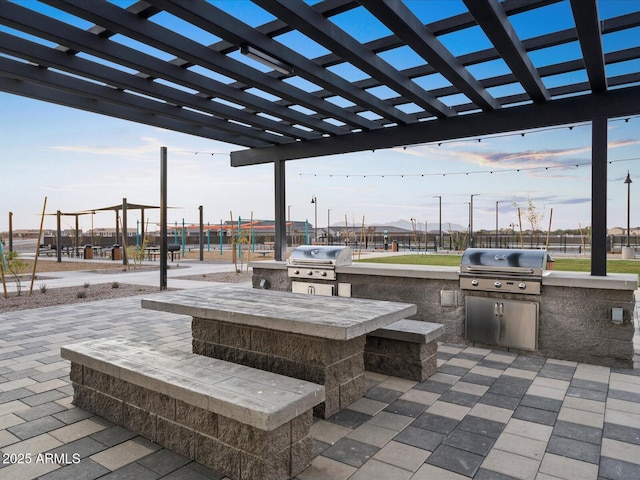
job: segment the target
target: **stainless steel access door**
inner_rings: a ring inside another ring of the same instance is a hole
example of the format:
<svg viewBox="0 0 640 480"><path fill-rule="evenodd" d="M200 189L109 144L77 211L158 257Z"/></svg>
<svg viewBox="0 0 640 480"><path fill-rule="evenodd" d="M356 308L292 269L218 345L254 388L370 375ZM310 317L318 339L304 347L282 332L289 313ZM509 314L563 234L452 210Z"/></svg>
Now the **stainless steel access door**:
<svg viewBox="0 0 640 480"><path fill-rule="evenodd" d="M466 296L466 307L465 338L469 341L492 345L516 348L526 350L537 350L538 324L538 302L515 301L480 297Z"/></svg>

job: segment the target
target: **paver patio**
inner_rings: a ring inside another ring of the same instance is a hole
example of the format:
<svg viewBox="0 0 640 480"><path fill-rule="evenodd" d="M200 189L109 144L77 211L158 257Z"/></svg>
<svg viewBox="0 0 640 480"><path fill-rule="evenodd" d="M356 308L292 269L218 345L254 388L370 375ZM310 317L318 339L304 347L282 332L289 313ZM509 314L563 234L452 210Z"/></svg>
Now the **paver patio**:
<svg viewBox="0 0 640 480"><path fill-rule="evenodd" d="M327 420L316 419L311 431L314 438L314 458L311 466L298 476L299 480L380 479L552 479L640 479L640 371L616 369L441 343L438 355L438 373L421 383L375 374L367 374L367 396ZM141 309L139 296L129 298L0 314L0 479L149 479L186 480L222 479L217 473L73 406L68 363L60 358L60 347L80 340L121 336L191 350L190 317Z"/></svg>

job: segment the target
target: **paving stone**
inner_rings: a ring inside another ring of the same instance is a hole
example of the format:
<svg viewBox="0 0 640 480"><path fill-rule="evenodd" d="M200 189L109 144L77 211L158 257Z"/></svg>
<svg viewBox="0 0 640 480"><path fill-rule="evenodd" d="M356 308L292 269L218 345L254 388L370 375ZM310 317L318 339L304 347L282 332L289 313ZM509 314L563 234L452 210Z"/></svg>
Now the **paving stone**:
<svg viewBox="0 0 640 480"><path fill-rule="evenodd" d="M480 366L499 370L505 370L505 369L510 367L510 364L507 364L503 362L493 361L485 358L478 362L479 367Z"/></svg>
<svg viewBox="0 0 640 480"><path fill-rule="evenodd" d="M7 428L8 431L22 440L28 439L46 433L64 426L64 424L58 420L50 416L40 418Z"/></svg>
<svg viewBox="0 0 640 480"><path fill-rule="evenodd" d="M99 478L104 478L104 475L108 474L110 471L101 465L89 459L85 459L76 464L68 465L47 474L39 477L39 480L93 480Z"/></svg>
<svg viewBox="0 0 640 480"><path fill-rule="evenodd" d="M370 460L352 476L351 475L350 480L409 480L413 473L408 471L407 470L372 459Z"/></svg>
<svg viewBox="0 0 640 480"><path fill-rule="evenodd" d="M312 440L312 448L311 457L313 458L319 455L332 445L323 442L314 438Z"/></svg>
<svg viewBox="0 0 640 480"><path fill-rule="evenodd" d="M347 408L340 411L334 415L326 419L326 421L345 427L353 429L356 428L372 418L372 416Z"/></svg>
<svg viewBox="0 0 640 480"><path fill-rule="evenodd" d="M607 398L607 393L599 391L581 388L570 386L566 394L568 396L581 398L591 400L604 402Z"/></svg>
<svg viewBox="0 0 640 480"><path fill-rule="evenodd" d="M538 373L539 376L545 378L550 378L569 381L573 378L573 375L575 371L575 368L557 366L553 368L547 363Z"/></svg>
<svg viewBox="0 0 640 480"><path fill-rule="evenodd" d="M166 475L192 462L191 460L183 456L166 449L162 449L139 460L138 463L155 472L162 475Z"/></svg>
<svg viewBox="0 0 640 480"><path fill-rule="evenodd" d="M493 393L497 395L502 395L514 397L519 399L523 397L526 393L529 387L529 384L519 384L504 379L504 377L501 377L489 387L488 393Z"/></svg>
<svg viewBox="0 0 640 480"><path fill-rule="evenodd" d="M575 378L571 382L571 386L577 388L597 391L606 393L609 389L609 385L606 383L587 380Z"/></svg>
<svg viewBox="0 0 640 480"><path fill-rule="evenodd" d="M471 408L477 403L481 396L471 395L466 393L455 391L451 389L439 397L439 401L444 402L460 405Z"/></svg>
<svg viewBox="0 0 640 480"><path fill-rule="evenodd" d="M430 452L410 445L394 441L391 441L374 455L374 459L402 468L411 472L415 472L423 464L430 454Z"/></svg>
<svg viewBox="0 0 640 480"><path fill-rule="evenodd" d="M459 422L458 420L448 417L433 414L425 412L416 419L411 425L415 427L439 433L445 435L447 435L453 431Z"/></svg>
<svg viewBox="0 0 640 480"><path fill-rule="evenodd" d="M605 422L602 436L605 438L609 438L620 441L637 445L640 445L640 429L611 423Z"/></svg>
<svg viewBox="0 0 640 480"><path fill-rule="evenodd" d="M100 478L104 480L155 480L161 477L160 475L137 463L132 463Z"/></svg>
<svg viewBox="0 0 640 480"><path fill-rule="evenodd" d="M561 400L557 400L549 398L536 396L527 394L523 398L520 403L520 405L534 408L539 409L546 410L558 413L561 408L563 403Z"/></svg>
<svg viewBox="0 0 640 480"><path fill-rule="evenodd" d="M32 395L21 400L31 406L36 406L41 405L45 403L57 400L69 395L61 392L57 390L52 390L43 393Z"/></svg>
<svg viewBox="0 0 640 480"><path fill-rule="evenodd" d="M504 429L506 424L495 421L469 415L462 420L457 427L457 428L474 433L495 438L497 438Z"/></svg>
<svg viewBox="0 0 640 480"><path fill-rule="evenodd" d="M501 395L492 392L488 392L480 398L478 402L479 403L490 405L511 410L515 410L520 403L520 399L516 397Z"/></svg>
<svg viewBox="0 0 640 480"><path fill-rule="evenodd" d="M385 411L397 414L415 418L424 412L427 406L423 404L408 401L400 399L387 406L384 410Z"/></svg>
<svg viewBox="0 0 640 480"><path fill-rule="evenodd" d="M603 479L612 480L623 480L636 479L640 478L640 465L610 458L605 457L601 457L599 468L599 477Z"/></svg>
<svg viewBox="0 0 640 480"><path fill-rule="evenodd" d="M91 435L91 439L92 438L108 447L111 447L130 439L134 438L136 434L128 430L118 426L113 426L106 429ZM101 417L96 417L97 421Z"/></svg>
<svg viewBox="0 0 640 480"><path fill-rule="evenodd" d="M411 426L407 427L394 438L395 441L433 452L443 441L445 437L445 435L435 432L418 428L416 427Z"/></svg>
<svg viewBox="0 0 640 480"><path fill-rule="evenodd" d="M484 460L484 456L475 454L467 451L458 449L447 445L440 445L427 459L427 463L433 465L470 477L473 477Z"/></svg>
<svg viewBox="0 0 640 480"><path fill-rule="evenodd" d="M381 448L394 438L397 434L397 431L392 430L367 423L365 423L354 430L345 437L347 438L355 440Z"/></svg>
<svg viewBox="0 0 640 480"><path fill-rule="evenodd" d="M224 476L192 461L191 463L161 478L164 480L222 480Z"/></svg>
<svg viewBox="0 0 640 480"><path fill-rule="evenodd" d="M575 440L569 438L552 435L547 446L547 452L566 457L594 464L598 464L600 456L600 447L591 443Z"/></svg>
<svg viewBox="0 0 640 480"><path fill-rule="evenodd" d="M484 456L488 454L497 439L487 436L481 435L460 429L456 429L444 439L443 444L473 453Z"/></svg>
<svg viewBox="0 0 640 480"><path fill-rule="evenodd" d="M630 392L622 390L611 389L608 394L609 398L617 399L619 400L623 400L636 403L640 403L640 393Z"/></svg>
<svg viewBox="0 0 640 480"><path fill-rule="evenodd" d="M453 375L461 377L468 373L468 371L471 369L458 366L445 364L437 368L437 372L445 374Z"/></svg>
<svg viewBox="0 0 640 480"><path fill-rule="evenodd" d="M600 445L602 440L603 433L601 429L579 424L559 420L555 425L553 432L553 435L589 443Z"/></svg>
<svg viewBox="0 0 640 480"><path fill-rule="evenodd" d="M361 466L374 455L379 449L378 447L354 440L346 438L343 438L323 452L322 456L350 465L357 468Z"/></svg>
<svg viewBox="0 0 640 480"><path fill-rule="evenodd" d="M55 414L66 410L64 407L57 403L53 402L49 402L17 413L17 415L24 419L24 420L29 421L46 416Z"/></svg>
<svg viewBox="0 0 640 480"><path fill-rule="evenodd" d="M542 369L544 365L546 360L540 357L532 357L520 355L512 362L511 367L526 370L534 371L538 372Z"/></svg>
<svg viewBox="0 0 640 480"><path fill-rule="evenodd" d="M83 459L106 449L107 447L101 443L89 437L85 437L62 445L50 451L51 453L58 454L67 454L67 456L71 456L75 454L79 455Z"/></svg>
<svg viewBox="0 0 640 480"><path fill-rule="evenodd" d="M466 373L460 380L469 383L487 386L491 386L497 379L494 377L487 376L474 373Z"/></svg>
<svg viewBox="0 0 640 480"><path fill-rule="evenodd" d="M447 391L452 385L448 384L431 380L427 380L417 384L414 388L419 390L431 392L441 394Z"/></svg>
<svg viewBox="0 0 640 480"><path fill-rule="evenodd" d="M511 476L488 470L480 468L474 477L474 480L518 480L518 478Z"/></svg>
<svg viewBox="0 0 640 480"><path fill-rule="evenodd" d="M67 424L73 423L89 418L93 416L91 413L79 408L74 408L62 411L53 415L57 419Z"/></svg>
<svg viewBox="0 0 640 480"><path fill-rule="evenodd" d="M365 397L375 400L387 403L391 403L398 399L404 392L397 391L384 388L380 387L375 387L366 392Z"/></svg>
<svg viewBox="0 0 640 480"><path fill-rule="evenodd" d="M558 414L555 412L524 406L520 406L514 411L513 418L524 420L551 426L555 424Z"/></svg>

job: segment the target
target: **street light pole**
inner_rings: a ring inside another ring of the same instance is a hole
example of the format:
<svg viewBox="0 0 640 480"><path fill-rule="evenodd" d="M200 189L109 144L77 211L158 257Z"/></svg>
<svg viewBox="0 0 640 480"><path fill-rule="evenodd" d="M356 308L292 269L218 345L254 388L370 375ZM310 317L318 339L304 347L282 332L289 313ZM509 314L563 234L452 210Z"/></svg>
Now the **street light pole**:
<svg viewBox="0 0 640 480"><path fill-rule="evenodd" d="M438 245L441 250L442 248L442 197L441 195L439 196L434 196L434 198L438 198L439 200L439 228Z"/></svg>
<svg viewBox="0 0 640 480"><path fill-rule="evenodd" d="M499 215L499 201L496 201L496 208L495 212L496 218L496 229L495 227L496 233L496 248L499 248L499 219L498 221Z"/></svg>
<svg viewBox="0 0 640 480"><path fill-rule="evenodd" d="M630 177L629 171L628 170L626 178L624 181L625 184L627 184L628 196L627 194L628 199L627 206L627 233L626 246L630 248L630 186L632 182L631 178Z"/></svg>
<svg viewBox="0 0 640 480"><path fill-rule="evenodd" d="M474 248L475 246L473 235L473 197L477 195L478 194L471 194L470 199L470 210L469 214L470 218L469 226L470 232L470 236L469 243L470 247Z"/></svg>
<svg viewBox="0 0 640 480"><path fill-rule="evenodd" d="M318 235L317 222L317 197L313 194L311 201L312 205L313 203L315 208L314 228L314 238L317 242Z"/></svg>
<svg viewBox="0 0 640 480"><path fill-rule="evenodd" d="M288 223L287 230L287 234L290 238L291 236L291 209L292 205L288 205L287 208L287 225ZM291 242L293 246L293 241L291 241Z"/></svg>
<svg viewBox="0 0 640 480"><path fill-rule="evenodd" d="M330 213L331 209L328 209L327 214L327 245L331 244L330 243Z"/></svg>

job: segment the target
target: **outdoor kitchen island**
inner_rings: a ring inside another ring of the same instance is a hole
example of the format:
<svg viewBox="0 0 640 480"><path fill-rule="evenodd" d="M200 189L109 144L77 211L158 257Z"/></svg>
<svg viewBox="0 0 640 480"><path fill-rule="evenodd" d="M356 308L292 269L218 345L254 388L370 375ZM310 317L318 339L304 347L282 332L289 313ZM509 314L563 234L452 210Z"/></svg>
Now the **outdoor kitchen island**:
<svg viewBox="0 0 640 480"><path fill-rule="evenodd" d="M214 287L168 293L141 301L144 308L192 316L193 352L215 358L319 384L325 386L325 402L314 409L314 415L325 418L331 416L363 396L365 392L364 367L364 351L366 334L417 313L416 305L407 303L336 297L319 297L260 289L237 285L222 285Z"/></svg>
<svg viewBox="0 0 640 480"><path fill-rule="evenodd" d="M355 263L335 268L337 291L349 291L352 297L415 303L419 310L411 319L443 324L446 332L440 340L457 344L471 344L497 349L502 347L469 342L465 336L466 297L492 297L497 299L532 302L537 303L539 313L537 347L534 351L504 347L505 350L527 354L613 367L632 368L634 351L633 343L634 327L635 292L638 287L638 276L633 274L610 274L606 276L592 276L588 273L545 270L542 275L540 294L497 292L470 292L461 288L459 267L451 267L365 263ZM261 261L250 263L253 270L253 286L290 292L292 279L287 276L288 263L283 261Z"/></svg>

